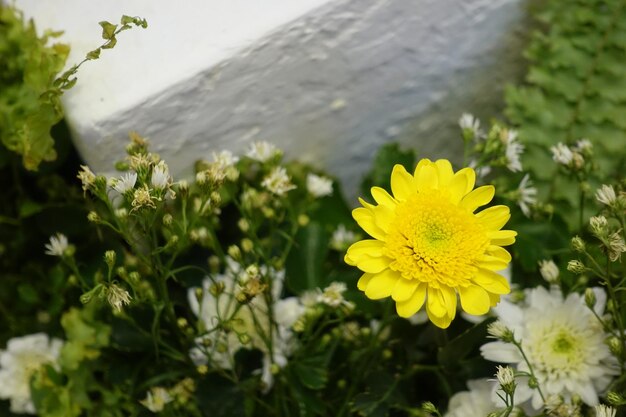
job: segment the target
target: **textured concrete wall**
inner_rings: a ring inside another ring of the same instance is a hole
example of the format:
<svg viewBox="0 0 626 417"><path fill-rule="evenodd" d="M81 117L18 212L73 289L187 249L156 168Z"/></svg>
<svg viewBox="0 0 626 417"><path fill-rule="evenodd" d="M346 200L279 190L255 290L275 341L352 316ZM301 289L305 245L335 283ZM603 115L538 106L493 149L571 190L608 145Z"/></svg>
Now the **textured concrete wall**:
<svg viewBox="0 0 626 417"><path fill-rule="evenodd" d="M122 13L147 17L151 27L144 31L138 29L123 33L115 50L104 52L102 62L89 63L79 74L79 83L65 98L67 113L80 153L96 171L110 171L111 163L122 155L128 131L135 130L151 139L155 150L168 160L174 173L188 175L193 161L221 148L241 152L252 140L268 140L285 149L288 157L297 157L328 170L342 180L347 195L354 196L356 185L380 144L394 140L418 149L423 156L458 158L461 146L455 122L463 111L491 117L501 108L503 82L517 79L521 69L521 42L526 21L523 0L340 0L203 1L169 2L162 0L112 0L103 5L81 0L18 0L17 4L38 20L40 26L68 29L66 39L74 48L73 60L100 42L97 20L117 20Z"/></svg>

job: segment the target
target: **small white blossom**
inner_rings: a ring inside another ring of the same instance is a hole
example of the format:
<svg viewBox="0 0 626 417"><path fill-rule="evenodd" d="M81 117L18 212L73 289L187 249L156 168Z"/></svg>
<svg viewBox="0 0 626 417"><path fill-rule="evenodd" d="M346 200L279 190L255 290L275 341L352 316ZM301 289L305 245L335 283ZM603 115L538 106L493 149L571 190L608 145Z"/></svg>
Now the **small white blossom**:
<svg viewBox="0 0 626 417"><path fill-rule="evenodd" d="M471 114L467 113L463 113L458 121L460 128L464 130L468 130L472 132L475 138L481 137L483 135L480 131L480 121Z"/></svg>
<svg viewBox="0 0 626 417"><path fill-rule="evenodd" d="M517 202L520 208L526 217L529 217L531 212L530 207L536 204L537 200L536 196L538 191L533 185L528 173L523 178L518 187L518 198Z"/></svg>
<svg viewBox="0 0 626 417"><path fill-rule="evenodd" d="M323 303L334 308L338 307L347 303L344 298L343 295L347 288L345 283L341 282L332 282L329 286L325 288L319 297L319 302Z"/></svg>
<svg viewBox="0 0 626 417"><path fill-rule="evenodd" d="M557 145L550 148L552 153L553 160L558 163L567 166L572 163L574 157L573 153L569 147L562 143L558 143Z"/></svg>
<svg viewBox="0 0 626 417"><path fill-rule="evenodd" d="M137 179L137 172L129 172L125 174L119 179L114 179L113 184L113 189L117 191L118 193L123 194L131 190L133 190Z"/></svg>
<svg viewBox="0 0 626 417"><path fill-rule="evenodd" d="M261 184L264 188L277 195L283 195L287 192L296 188L296 186L291 183L291 180L286 171L284 167L275 167L263 180Z"/></svg>
<svg viewBox="0 0 626 417"><path fill-rule="evenodd" d="M484 178L491 173L491 167L487 165L482 166L478 168L478 162L474 159L470 160L470 161L468 166L474 170L476 174L477 178L483 179Z"/></svg>
<svg viewBox="0 0 626 417"><path fill-rule="evenodd" d="M20 413L37 414L31 398L30 385L31 376L40 367L45 364L55 364L59 356L63 341L54 338L50 339L47 334L40 333L13 338L8 341L6 350L0 350L0 399L10 400L10 410L14 413Z"/></svg>
<svg viewBox="0 0 626 417"><path fill-rule="evenodd" d="M511 367L505 366L507 367L497 366L497 370L496 377L501 387L506 391L507 387L511 387L515 382L515 378L514 371Z"/></svg>
<svg viewBox="0 0 626 417"><path fill-rule="evenodd" d="M330 241L330 247L336 250L342 251L346 249L353 243L357 240L357 235L353 231L346 229L345 224L340 224L334 231Z"/></svg>
<svg viewBox="0 0 626 417"><path fill-rule="evenodd" d="M83 191L87 191L90 187L94 185L97 176L93 173L89 167L85 165L81 165L81 169L78 174L77 177L81 180Z"/></svg>
<svg viewBox="0 0 626 417"><path fill-rule="evenodd" d="M608 236L607 246L609 258L612 262L614 262L620 259L623 252L626 252L626 244L621 236L620 232L615 232Z"/></svg>
<svg viewBox="0 0 626 417"><path fill-rule="evenodd" d="M520 157L523 153L525 148L518 140L517 135L517 131L509 129L503 137L503 140L505 144L505 154L507 161L507 167L510 171L514 172L518 172L522 171L522 166L521 162Z"/></svg>
<svg viewBox="0 0 626 417"><path fill-rule="evenodd" d="M45 246L45 250L46 248L45 254L53 256L57 256L62 257L69 246L69 243L67 238L64 234L58 233L55 235L50 237L49 242Z"/></svg>
<svg viewBox="0 0 626 417"><path fill-rule="evenodd" d="M272 144L264 141L260 141L252 143L246 155L252 159L256 160L260 162L265 162L274 157L281 154L281 151Z"/></svg>
<svg viewBox="0 0 626 417"><path fill-rule="evenodd" d="M595 195L597 200L601 203L605 205L610 206L614 204L617 198L614 188L610 185L602 185L600 189L598 189Z"/></svg>
<svg viewBox="0 0 626 417"><path fill-rule="evenodd" d="M232 152L225 150L218 153L214 152L213 151L212 155L214 163L218 164L223 170L234 165L239 161L238 157L234 156Z"/></svg>
<svg viewBox="0 0 626 417"><path fill-rule="evenodd" d="M309 193L315 197L322 197L327 196L332 194L333 190L332 184L332 180L328 178L310 173L307 176L306 182Z"/></svg>
<svg viewBox="0 0 626 417"><path fill-rule="evenodd" d="M580 153L583 153L591 151L593 147L592 143L587 139L583 138L583 139L578 140L575 146L574 150Z"/></svg>
<svg viewBox="0 0 626 417"><path fill-rule="evenodd" d="M146 394L146 398L140 401L140 403L153 413L157 413L163 411L165 405L173 401L173 398L165 388L161 387L151 387L150 390Z"/></svg>
<svg viewBox="0 0 626 417"><path fill-rule="evenodd" d="M559 270L556 264L551 260L543 260L539 262L540 273L542 276L548 283L553 284L557 282L559 275Z"/></svg>
<svg viewBox="0 0 626 417"><path fill-rule="evenodd" d="M595 409L596 417L615 417L616 415L616 411L617 410L612 407L603 404L599 404L594 407Z"/></svg>
<svg viewBox="0 0 626 417"><path fill-rule="evenodd" d="M111 306L116 312L121 312L124 306L130 304L132 298L128 292L117 285L112 283L107 289L106 297L108 302Z"/></svg>
<svg viewBox="0 0 626 417"><path fill-rule="evenodd" d="M154 188L158 190L162 190L166 188L169 184L171 180L170 174L169 173L169 169L167 165L164 161L160 161L153 169L151 177L151 183Z"/></svg>

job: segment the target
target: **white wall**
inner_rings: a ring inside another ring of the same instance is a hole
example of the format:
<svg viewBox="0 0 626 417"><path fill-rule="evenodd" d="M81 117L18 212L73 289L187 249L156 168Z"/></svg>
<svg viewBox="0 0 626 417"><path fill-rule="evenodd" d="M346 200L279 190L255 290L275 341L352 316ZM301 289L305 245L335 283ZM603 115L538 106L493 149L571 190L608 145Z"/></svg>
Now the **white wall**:
<svg viewBox="0 0 626 417"><path fill-rule="evenodd" d="M174 173L188 176L193 161L220 149L243 151L251 140L268 140L285 149L288 157L299 157L340 177L349 196L356 194L355 186L381 144L393 139L422 151L422 156L458 158L460 145L455 123L463 110L490 117L501 108L503 81L513 79L520 73L520 38L525 22L522 0L187 0L181 3L162 0L109 0L102 2L79 0L18 0L16 4L36 19L38 26L67 30L64 39L73 46L70 63L80 60L83 54L101 43L98 20L118 21L122 13L146 17L150 28L123 32L115 49L103 52L100 61L87 63L79 72L79 83L65 97L66 112L80 152L95 171L110 171L112 162L121 157L130 129L150 138L154 150L167 160Z"/></svg>

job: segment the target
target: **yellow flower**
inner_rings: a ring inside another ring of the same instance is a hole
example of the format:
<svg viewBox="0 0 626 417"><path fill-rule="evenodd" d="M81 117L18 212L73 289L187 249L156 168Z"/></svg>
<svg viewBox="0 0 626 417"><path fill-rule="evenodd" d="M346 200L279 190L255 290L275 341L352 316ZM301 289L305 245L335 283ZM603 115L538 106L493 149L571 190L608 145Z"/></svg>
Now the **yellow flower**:
<svg viewBox="0 0 626 417"><path fill-rule="evenodd" d="M511 216L507 206L494 206L476 213L477 208L492 201L496 189L490 185L475 188L475 171L468 167L454 173L450 162L446 160L431 161L423 158L418 164L413 175L409 174L402 165L395 165L391 177L392 195L380 187L372 187L371 192L377 206L358 199L363 206L352 211L354 219L373 238L359 241L350 246L345 257L345 261L365 272L358 282L358 287L369 299L379 299L391 296L396 303L397 313L403 317L410 317L419 311L425 303L429 319L438 327L447 328L456 315L458 293L463 310L472 315L483 315L500 301L500 295L510 293L509 283L495 271L505 268L512 258L502 246L513 244L517 233L511 230L500 230Z"/></svg>

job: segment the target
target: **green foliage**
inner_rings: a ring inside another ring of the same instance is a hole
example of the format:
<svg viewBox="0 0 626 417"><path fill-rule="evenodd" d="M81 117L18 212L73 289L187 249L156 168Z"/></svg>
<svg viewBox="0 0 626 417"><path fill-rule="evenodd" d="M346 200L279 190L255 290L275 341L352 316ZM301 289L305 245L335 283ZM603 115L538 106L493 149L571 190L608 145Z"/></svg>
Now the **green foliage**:
<svg viewBox="0 0 626 417"><path fill-rule="evenodd" d="M98 58L102 49L112 49L117 42L116 35L134 26L147 27L145 19L126 16L122 16L120 25L114 25L108 22L99 22L103 29L102 36L106 41L102 46L88 53L83 61L73 66L57 77L58 73L64 68L69 51L69 46L61 43L50 44L51 40L60 36L62 32L46 31L43 36L38 36L33 20L24 23L22 14L12 6L0 5L0 61L3 65L0 69L0 141L7 149L0 147L0 167L7 158L6 149L21 154L24 167L29 170L37 170L42 161L53 161L57 156L54 146L54 141L50 133L51 128L64 117L60 99L64 92L73 87L77 80L75 76L79 68L84 62Z"/></svg>
<svg viewBox="0 0 626 417"><path fill-rule="evenodd" d="M32 170L36 169L42 160L49 161L57 158L53 147L54 143L49 132L52 126L62 119L62 111L59 99L61 93L46 93L52 88L57 73L62 70L69 52L69 46L57 42L49 46L50 40L60 36L60 32L48 31L40 38L32 21L25 23L20 12L10 6L0 5L0 60L3 64L0 71L0 140L9 150L22 154L24 166Z"/></svg>
<svg viewBox="0 0 626 417"><path fill-rule="evenodd" d="M625 6L623 0L550 0L542 6L536 17L546 28L535 33L525 55L530 63L525 85L508 88L506 96L507 104L506 115L519 129L523 142L528 145L524 163L533 171L535 178L547 181L554 175L554 169L548 169L550 157L545 148L558 142L570 144L581 138L588 138L595 144L599 160L598 168L605 172L624 164L623 148L626 143L626 125L623 116L626 112L626 79L623 66L626 49L626 19Z"/></svg>

